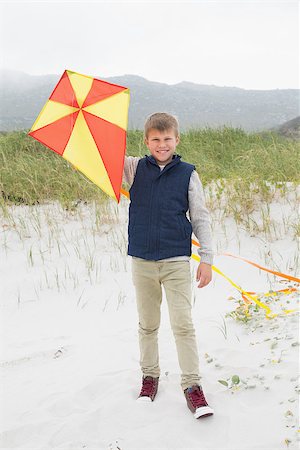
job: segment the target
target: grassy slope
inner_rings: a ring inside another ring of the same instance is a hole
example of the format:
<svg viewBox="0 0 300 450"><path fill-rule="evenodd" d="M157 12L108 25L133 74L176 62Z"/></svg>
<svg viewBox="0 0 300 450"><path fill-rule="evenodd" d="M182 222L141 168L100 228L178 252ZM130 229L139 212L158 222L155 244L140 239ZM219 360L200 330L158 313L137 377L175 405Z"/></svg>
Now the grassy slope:
<svg viewBox="0 0 300 450"><path fill-rule="evenodd" d="M299 143L285 139L271 133L261 134L247 133L240 129L225 128L219 130L207 129L190 131L181 135L181 142L177 149L183 160L195 164L204 185L218 179L226 180L230 182L232 193L242 195L241 202L244 202L251 183L255 185L256 192L265 197L268 193L268 182L277 183L289 181L298 183L300 175ZM0 135L0 190L2 203L31 204L57 200L64 205L69 205L79 200L86 201L96 200L101 202L108 198L96 186L75 170L61 157L32 139L24 132L12 132ZM127 154L142 156L148 152L143 143L143 134L139 131L129 131L127 141Z"/></svg>

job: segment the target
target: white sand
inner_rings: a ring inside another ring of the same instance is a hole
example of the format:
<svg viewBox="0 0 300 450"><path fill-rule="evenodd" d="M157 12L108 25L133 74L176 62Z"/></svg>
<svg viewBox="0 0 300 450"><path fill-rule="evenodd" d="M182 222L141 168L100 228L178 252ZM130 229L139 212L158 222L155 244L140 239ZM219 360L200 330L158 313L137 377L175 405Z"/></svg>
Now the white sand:
<svg viewBox="0 0 300 450"><path fill-rule="evenodd" d="M247 325L224 315L236 308L237 303L228 297L240 298L238 292L216 273L210 286L200 290L194 285L195 305L193 311L198 340L203 388L209 403L215 410L214 416L196 421L186 405L180 386L180 374L165 301L159 339L162 374L157 399L151 404L135 402L140 386L137 316L130 270L131 259L126 256L127 201L123 200L118 208L112 204L107 210L99 210L101 221L106 217L106 225L96 224L94 207L79 205L74 214L62 211L57 205L11 208L9 217L2 217L0 222L1 374L1 448L32 449L165 450L169 449L258 450L297 449L299 324L297 314L283 315L268 321L261 310ZM214 212L214 235L218 253L229 251L286 273L294 274L298 263L296 242L291 233L285 233L283 216L292 221L295 209L279 200L271 205L278 235L268 240L262 232L254 237L231 219L222 218L221 212ZM283 281L233 258L217 256L214 264L246 290L265 292L295 285ZM297 292L270 302L271 308L279 313L283 307L293 308L297 300ZM244 381L228 389L217 381L229 379L236 374ZM223 317L226 323L226 330L221 328ZM191 262L195 272L197 262Z"/></svg>

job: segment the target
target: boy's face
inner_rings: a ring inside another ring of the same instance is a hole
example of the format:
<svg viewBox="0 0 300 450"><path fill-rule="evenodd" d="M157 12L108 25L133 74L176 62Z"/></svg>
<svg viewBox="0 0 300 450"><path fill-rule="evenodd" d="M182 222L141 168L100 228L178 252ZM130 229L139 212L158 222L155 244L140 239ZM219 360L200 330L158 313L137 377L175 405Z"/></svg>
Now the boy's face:
<svg viewBox="0 0 300 450"><path fill-rule="evenodd" d="M148 137L145 138L145 142L151 154L155 159L157 163L165 165L172 161L173 155L179 142L179 136L176 137L175 133L173 129L162 131L155 129L150 129L148 133Z"/></svg>

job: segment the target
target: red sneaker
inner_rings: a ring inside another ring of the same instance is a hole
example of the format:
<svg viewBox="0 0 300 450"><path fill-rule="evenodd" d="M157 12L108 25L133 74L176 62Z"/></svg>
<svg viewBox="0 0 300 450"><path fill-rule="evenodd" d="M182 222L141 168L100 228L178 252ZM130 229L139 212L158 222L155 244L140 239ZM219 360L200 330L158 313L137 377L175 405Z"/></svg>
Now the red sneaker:
<svg viewBox="0 0 300 450"><path fill-rule="evenodd" d="M196 419L213 415L214 411L207 403L203 392L201 386L197 385L193 385L193 386L184 390L184 394L189 408L193 413Z"/></svg>
<svg viewBox="0 0 300 450"><path fill-rule="evenodd" d="M159 377L155 378L154 378L150 376L144 376L142 380L142 386L141 391L138 398L139 401L154 401L156 394L157 394Z"/></svg>

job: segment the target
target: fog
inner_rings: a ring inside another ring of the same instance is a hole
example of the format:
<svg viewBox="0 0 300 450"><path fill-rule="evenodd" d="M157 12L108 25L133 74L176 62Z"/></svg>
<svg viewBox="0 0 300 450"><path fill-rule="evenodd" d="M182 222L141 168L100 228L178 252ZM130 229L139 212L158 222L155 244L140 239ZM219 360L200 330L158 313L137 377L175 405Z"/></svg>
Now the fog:
<svg viewBox="0 0 300 450"><path fill-rule="evenodd" d="M4 2L0 3L1 19L1 68L20 70L30 74L59 74L66 68L93 76L100 74L104 77L128 74L136 74L151 80L172 84L185 80L197 83L224 86L234 86L250 89L299 88L299 46L298 42L299 26L298 1L241 1L188 1L116 2L112 1L94 2Z"/></svg>

